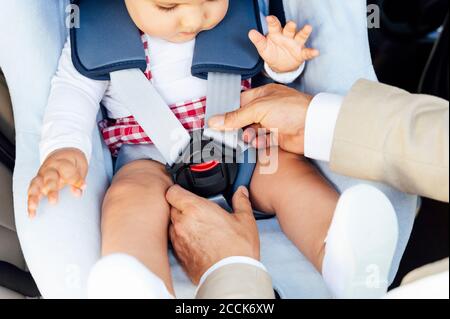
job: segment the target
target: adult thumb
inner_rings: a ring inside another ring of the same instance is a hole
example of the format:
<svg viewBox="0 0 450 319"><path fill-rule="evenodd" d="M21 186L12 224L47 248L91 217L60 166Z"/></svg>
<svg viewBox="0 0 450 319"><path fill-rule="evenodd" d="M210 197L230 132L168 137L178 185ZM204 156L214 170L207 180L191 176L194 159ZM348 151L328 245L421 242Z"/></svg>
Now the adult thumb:
<svg viewBox="0 0 450 319"><path fill-rule="evenodd" d="M253 209L250 202L249 196L249 192L247 188L243 186L240 186L234 195L232 199L233 210L235 215L238 216L245 216L247 215L253 217Z"/></svg>

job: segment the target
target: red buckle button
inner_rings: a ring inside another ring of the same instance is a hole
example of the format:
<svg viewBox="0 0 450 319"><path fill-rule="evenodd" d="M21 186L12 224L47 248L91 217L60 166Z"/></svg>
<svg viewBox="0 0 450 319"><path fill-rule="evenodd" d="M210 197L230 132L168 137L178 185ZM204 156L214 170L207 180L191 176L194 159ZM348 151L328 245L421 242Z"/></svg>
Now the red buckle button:
<svg viewBox="0 0 450 319"><path fill-rule="evenodd" d="M190 166L191 171L194 172L199 173L208 171L212 169L213 169L219 165L220 165L220 162L214 160L209 162L198 164Z"/></svg>

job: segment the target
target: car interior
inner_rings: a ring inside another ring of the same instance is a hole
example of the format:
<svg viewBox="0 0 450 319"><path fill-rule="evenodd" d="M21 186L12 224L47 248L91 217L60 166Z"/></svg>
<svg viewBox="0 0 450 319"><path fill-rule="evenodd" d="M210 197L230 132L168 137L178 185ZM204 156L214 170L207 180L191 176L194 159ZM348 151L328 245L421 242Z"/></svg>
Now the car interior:
<svg viewBox="0 0 450 319"><path fill-rule="evenodd" d="M20 284L17 276L28 279L32 285L32 278L26 271L26 265L15 230L12 190L12 173L14 154L14 124L11 106L9 96L4 77L0 73L0 157L1 161L0 166L0 183L1 187L0 198L0 267L1 271L0 278L0 298L22 298L25 296L18 291Z"/></svg>
<svg viewBox="0 0 450 319"><path fill-rule="evenodd" d="M380 5L382 12L380 29L369 29L371 51L375 70L380 81L400 87L414 93L424 93L439 96L448 100L449 79L448 52L448 0L419 0L411 1L411 7L406 12L400 1L390 0L370 0L369 3ZM27 267L16 232L14 216L12 176L14 168L15 150L15 138L14 119L7 83L0 69L0 299L40 298L40 293ZM422 199L420 208L409 244L403 257L398 274L391 288L399 286L407 274L418 268L449 257L449 234L448 205L427 199Z"/></svg>

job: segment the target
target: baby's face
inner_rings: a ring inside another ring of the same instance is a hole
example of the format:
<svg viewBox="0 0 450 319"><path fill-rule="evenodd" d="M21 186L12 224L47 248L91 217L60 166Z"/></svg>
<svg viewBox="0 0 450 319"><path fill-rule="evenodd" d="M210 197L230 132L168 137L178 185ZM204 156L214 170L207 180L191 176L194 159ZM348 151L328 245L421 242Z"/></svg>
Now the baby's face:
<svg viewBox="0 0 450 319"><path fill-rule="evenodd" d="M148 35L161 38L171 42L177 43L190 41L196 37L200 32L212 29L220 23L226 15L228 8L229 0L125 0L130 15L137 27Z"/></svg>

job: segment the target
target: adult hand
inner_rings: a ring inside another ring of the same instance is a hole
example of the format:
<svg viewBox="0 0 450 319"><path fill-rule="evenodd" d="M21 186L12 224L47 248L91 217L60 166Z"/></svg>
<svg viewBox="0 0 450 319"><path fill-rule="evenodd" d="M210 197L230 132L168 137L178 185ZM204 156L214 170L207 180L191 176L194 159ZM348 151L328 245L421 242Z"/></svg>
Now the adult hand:
<svg viewBox="0 0 450 319"><path fill-rule="evenodd" d="M234 213L230 214L217 205L206 199L197 196L178 186L172 186L166 194L167 201L172 205L171 214L170 238L174 249L184 268L194 284L198 284L202 276L211 266L228 257L237 256L249 257L258 260L260 259L260 245L257 227L249 199L248 190L244 187L239 188L232 198Z"/></svg>
<svg viewBox="0 0 450 319"><path fill-rule="evenodd" d="M242 93L241 100L241 108L233 112L217 116L211 118L208 123L211 128L218 130L231 130L245 128L243 137L245 142L250 143L257 148L266 148L272 146L279 146L284 150L293 153L304 155L304 140L305 124L307 111L312 100L312 96L307 95L296 90L282 85L274 84L270 84L265 86L250 90ZM258 134L259 128L264 128L268 134Z"/></svg>

